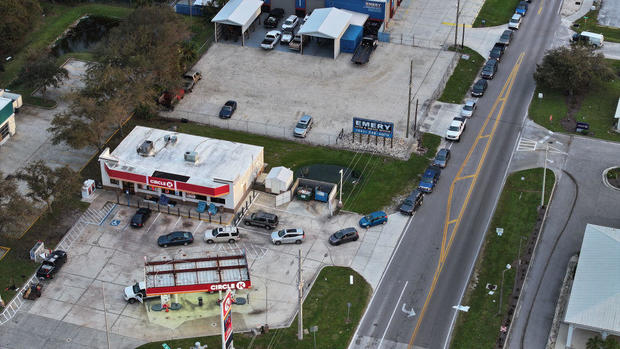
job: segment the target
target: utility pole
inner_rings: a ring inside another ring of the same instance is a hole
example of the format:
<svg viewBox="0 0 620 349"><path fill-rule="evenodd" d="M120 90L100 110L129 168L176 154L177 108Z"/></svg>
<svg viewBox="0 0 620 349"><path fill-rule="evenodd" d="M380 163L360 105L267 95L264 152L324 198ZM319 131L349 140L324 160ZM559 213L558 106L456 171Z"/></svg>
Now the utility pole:
<svg viewBox="0 0 620 349"><path fill-rule="evenodd" d="M342 195L343 177L343 169L340 169L339 173L340 175L340 186L339 201L339 205L342 209L343 202L342 204Z"/></svg>
<svg viewBox="0 0 620 349"><path fill-rule="evenodd" d="M298 255L298 278L299 282L298 287L299 291L298 298L298 340L303 340L303 309L302 311L303 303L303 288L302 265L302 250L300 247Z"/></svg>
<svg viewBox="0 0 620 349"><path fill-rule="evenodd" d="M418 107L419 99L416 99L415 115L414 118L414 139L417 135L417 125Z"/></svg>
<svg viewBox="0 0 620 349"><path fill-rule="evenodd" d="M465 23L463 23L462 26L462 41L461 48L464 49L464 44L465 28Z"/></svg>
<svg viewBox="0 0 620 349"><path fill-rule="evenodd" d="M410 116L412 97L411 95L412 91L412 76L413 64L413 60L411 60L410 63L410 76L409 83L408 104L407 122L406 127L406 138L408 138L409 132Z"/></svg>
<svg viewBox="0 0 620 349"><path fill-rule="evenodd" d="M192 9L191 0L188 0L189 11L190 21L192 17Z"/></svg>
<svg viewBox="0 0 620 349"><path fill-rule="evenodd" d="M456 16L455 31L455 35L454 44L456 50L458 47L458 30L459 16L460 4L460 0L457 0Z"/></svg>

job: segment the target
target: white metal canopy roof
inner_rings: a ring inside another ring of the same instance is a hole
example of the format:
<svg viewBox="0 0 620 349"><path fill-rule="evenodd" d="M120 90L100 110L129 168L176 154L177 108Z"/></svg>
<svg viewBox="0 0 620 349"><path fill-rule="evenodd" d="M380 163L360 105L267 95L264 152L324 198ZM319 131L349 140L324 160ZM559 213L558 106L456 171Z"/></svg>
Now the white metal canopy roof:
<svg viewBox="0 0 620 349"><path fill-rule="evenodd" d="M333 8L327 8L315 9L307 21L303 25L298 32L298 34L325 38L330 39L339 39L344 33L349 26L352 15L344 11L331 7Z"/></svg>
<svg viewBox="0 0 620 349"><path fill-rule="evenodd" d="M588 224L586 227L576 272L564 320L568 323L577 327L608 332L616 335L620 334L620 229Z"/></svg>
<svg viewBox="0 0 620 349"><path fill-rule="evenodd" d="M259 0L231 0L222 8L212 20L212 22L231 25L241 26L243 31L253 22L260 13L260 11L263 1Z"/></svg>

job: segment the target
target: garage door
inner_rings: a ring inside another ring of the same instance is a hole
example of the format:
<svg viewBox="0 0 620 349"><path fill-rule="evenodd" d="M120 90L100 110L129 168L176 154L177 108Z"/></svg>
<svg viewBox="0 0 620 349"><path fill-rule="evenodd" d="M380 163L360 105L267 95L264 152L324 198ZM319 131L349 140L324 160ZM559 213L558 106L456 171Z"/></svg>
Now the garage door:
<svg viewBox="0 0 620 349"><path fill-rule="evenodd" d="M325 0L306 0L306 9L307 13L309 13L313 10L317 8L324 8L325 6Z"/></svg>
<svg viewBox="0 0 620 349"><path fill-rule="evenodd" d="M271 9L278 8L283 8L285 12L285 16L283 20L288 16L294 14L295 14L295 0L271 0Z"/></svg>

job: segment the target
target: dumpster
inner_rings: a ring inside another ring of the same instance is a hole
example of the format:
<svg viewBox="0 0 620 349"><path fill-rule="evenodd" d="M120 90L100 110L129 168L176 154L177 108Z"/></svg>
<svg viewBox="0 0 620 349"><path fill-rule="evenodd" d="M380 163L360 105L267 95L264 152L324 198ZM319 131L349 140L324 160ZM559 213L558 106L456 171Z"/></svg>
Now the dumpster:
<svg viewBox="0 0 620 349"><path fill-rule="evenodd" d="M322 191L320 186L316 186L315 189L315 200L323 202L327 202L328 200L328 193L323 191Z"/></svg>
<svg viewBox="0 0 620 349"><path fill-rule="evenodd" d="M301 200L308 201L312 199L312 195L313 193L312 189L307 187L299 186L297 190L297 194L296 197Z"/></svg>

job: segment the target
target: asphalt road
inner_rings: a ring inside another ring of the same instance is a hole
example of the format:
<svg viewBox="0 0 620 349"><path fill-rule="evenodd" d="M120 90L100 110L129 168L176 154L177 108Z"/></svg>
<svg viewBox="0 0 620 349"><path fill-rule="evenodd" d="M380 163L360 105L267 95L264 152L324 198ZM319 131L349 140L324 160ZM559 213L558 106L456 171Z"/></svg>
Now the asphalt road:
<svg viewBox="0 0 620 349"><path fill-rule="evenodd" d="M426 197L424 204L410 221L353 340L351 348L442 348L447 346L456 312L452 307L459 304L470 275L504 181L508 166L517 142L534 88L533 73L545 50L549 45L560 22L558 11L561 1L535 0L500 64L498 75L490 83L486 95L480 99L477 112L469 122L462 141L451 146L453 156L447 169L443 171L439 184L435 191Z"/></svg>

